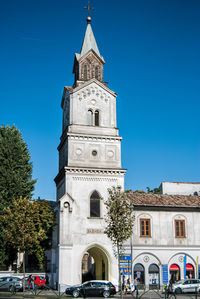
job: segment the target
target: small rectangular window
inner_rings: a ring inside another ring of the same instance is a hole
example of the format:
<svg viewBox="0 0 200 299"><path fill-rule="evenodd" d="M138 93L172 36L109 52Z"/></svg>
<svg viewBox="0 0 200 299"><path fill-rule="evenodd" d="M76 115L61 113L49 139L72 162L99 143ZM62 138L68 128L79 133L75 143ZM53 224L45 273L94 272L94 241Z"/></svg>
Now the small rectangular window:
<svg viewBox="0 0 200 299"><path fill-rule="evenodd" d="M185 238L185 220L175 220L175 237L178 238Z"/></svg>
<svg viewBox="0 0 200 299"><path fill-rule="evenodd" d="M150 223L150 219L140 219L140 237L151 237L151 232Z"/></svg>

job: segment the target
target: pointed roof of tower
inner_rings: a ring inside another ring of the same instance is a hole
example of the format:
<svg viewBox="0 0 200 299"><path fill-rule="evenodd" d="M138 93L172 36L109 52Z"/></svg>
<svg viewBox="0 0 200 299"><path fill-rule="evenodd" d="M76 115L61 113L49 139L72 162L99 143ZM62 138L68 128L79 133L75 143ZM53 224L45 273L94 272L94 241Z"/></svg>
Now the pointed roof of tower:
<svg viewBox="0 0 200 299"><path fill-rule="evenodd" d="M91 22L91 18L89 16L87 19L87 26L83 42L80 55L80 58L85 55L88 51L92 49L99 57L101 57L100 54L96 41L94 36L90 22Z"/></svg>

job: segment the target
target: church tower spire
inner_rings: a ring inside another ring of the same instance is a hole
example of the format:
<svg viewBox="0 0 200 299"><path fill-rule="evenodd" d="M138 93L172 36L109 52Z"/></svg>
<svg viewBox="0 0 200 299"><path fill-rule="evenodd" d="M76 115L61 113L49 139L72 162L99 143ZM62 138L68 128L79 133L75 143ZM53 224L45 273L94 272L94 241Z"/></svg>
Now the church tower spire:
<svg viewBox="0 0 200 299"><path fill-rule="evenodd" d="M87 26L85 34L80 53L76 53L75 56L73 70L74 75L75 73L75 79L73 87L76 87L93 78L97 79L101 82L103 82L103 66L105 62L103 58L100 54L92 29L91 24L90 10L94 8L90 8L89 0L88 2L88 6L84 8L88 8Z"/></svg>
<svg viewBox="0 0 200 299"><path fill-rule="evenodd" d="M80 54L75 54L74 67L75 81L73 87L65 86L64 88L61 106L63 110L63 127L58 148L59 154L59 170L55 179L57 190L57 199L58 205L57 214L59 233L57 241L56 256L58 283L63 286L79 284L85 280L87 276L100 280L110 280L117 284L118 265L113 253L112 243L104 233L105 229L104 215L106 214L106 208L104 203L108 198L108 189L119 186L124 190L124 177L126 170L121 168L121 137L117 128L116 107L116 99L117 95L113 90L109 89L103 79L103 69L104 61L99 51L91 26L91 18L88 14L86 31ZM88 265L88 272L84 272L84 265ZM88 2L88 12L91 9Z"/></svg>

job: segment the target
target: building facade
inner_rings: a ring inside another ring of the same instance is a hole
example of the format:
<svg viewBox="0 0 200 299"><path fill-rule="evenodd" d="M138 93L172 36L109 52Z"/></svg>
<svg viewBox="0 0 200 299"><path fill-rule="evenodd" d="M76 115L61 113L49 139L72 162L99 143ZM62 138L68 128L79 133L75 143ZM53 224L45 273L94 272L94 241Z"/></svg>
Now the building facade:
<svg viewBox="0 0 200 299"><path fill-rule="evenodd" d="M182 195L196 195L200 196L200 183L188 182L161 182L160 189L162 194L166 194L177 195L177 194Z"/></svg>
<svg viewBox="0 0 200 299"><path fill-rule="evenodd" d="M200 269L199 265L200 245L200 225L199 221L200 213L200 196L194 196L149 194L133 194L129 195L134 207L135 222L132 239L131 240L132 246L130 247L130 241L127 245L127 254L132 247L132 275L138 277L140 284L150 288L159 287L168 283L170 279L174 280L184 279L186 276L194 278L198 278Z"/></svg>
<svg viewBox="0 0 200 299"><path fill-rule="evenodd" d="M116 114L116 93L108 88L103 79L103 69L105 62L99 51L91 26L91 18L88 16L86 32L80 53L75 54L73 71L75 78L73 86L64 88L61 106L63 110L63 128L58 148L59 154L59 172L55 179L57 191L57 217L58 229L55 233L52 254L53 268L52 273L53 280L62 286L77 284L90 279L103 279L110 280L113 284L118 284L118 272L117 261L114 256L111 242L104 233L105 225L104 219L105 211L104 201L108 195L108 189L115 185L124 188L124 176L126 171L121 168L121 138L117 129ZM200 226L199 222L200 210L200 199L192 188L193 196L175 195L177 191L171 186L162 183L162 192L167 193L173 189L173 195L138 194L134 193L129 195L134 207L135 221L133 236L125 243L125 253L130 259L126 269L127 276L137 277L140 285L148 287L160 287L171 279L176 280L186 277L199 277L198 258L200 254ZM183 194L179 189L179 194Z"/></svg>
<svg viewBox="0 0 200 299"><path fill-rule="evenodd" d="M62 285L77 284L89 278L98 279L108 279L117 283L117 262L113 254L112 244L104 233L104 219L105 209L104 202L108 195L108 189L115 185L124 188L124 177L125 171L121 167L121 138L118 133L116 117L116 93L108 88L103 79L103 67L105 62L98 49L91 25L91 18L88 16L86 31L80 54L75 54L73 71L75 78L73 87L64 87L61 106L63 110L63 129L58 148L59 154L59 173L55 179L57 190L58 214L58 229L57 248L55 252L56 263L56 281Z"/></svg>

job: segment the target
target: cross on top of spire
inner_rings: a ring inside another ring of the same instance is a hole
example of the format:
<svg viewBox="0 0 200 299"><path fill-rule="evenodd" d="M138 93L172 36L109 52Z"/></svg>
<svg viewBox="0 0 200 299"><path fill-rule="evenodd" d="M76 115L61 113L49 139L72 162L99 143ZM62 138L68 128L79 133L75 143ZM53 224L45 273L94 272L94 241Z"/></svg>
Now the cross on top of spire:
<svg viewBox="0 0 200 299"><path fill-rule="evenodd" d="M90 10L94 10L94 8L90 6L90 1L88 0L88 5L83 8L88 10L88 16L86 20L87 20L87 23L90 23L91 22L90 11Z"/></svg>

